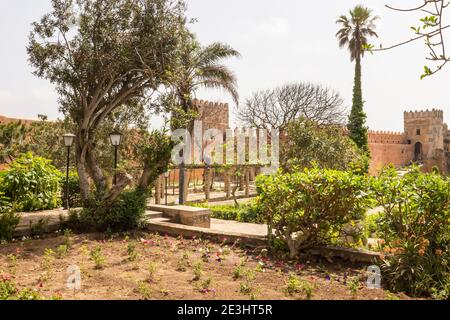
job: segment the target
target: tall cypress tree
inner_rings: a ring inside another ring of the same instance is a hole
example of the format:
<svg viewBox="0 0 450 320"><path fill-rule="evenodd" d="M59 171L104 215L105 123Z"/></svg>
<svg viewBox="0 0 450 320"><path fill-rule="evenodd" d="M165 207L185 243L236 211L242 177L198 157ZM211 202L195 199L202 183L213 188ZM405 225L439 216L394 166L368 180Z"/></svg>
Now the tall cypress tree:
<svg viewBox="0 0 450 320"><path fill-rule="evenodd" d="M341 25L341 28L336 35L339 41L339 47L347 46L350 53L351 61L355 61L355 71L352 109L349 118L348 128L350 136L360 149L368 153L369 152L366 122L366 115L364 111L364 104L362 92L361 77L361 60L364 55L364 48L368 43L368 36L378 37L377 33L374 31L375 27L374 21L379 17L372 17L372 11L360 5L349 11L349 17L343 15L338 18L337 23Z"/></svg>
<svg viewBox="0 0 450 320"><path fill-rule="evenodd" d="M349 135L351 139L355 142L358 147L366 152L370 151L368 150L368 138L367 134L368 130L366 126L365 127L367 117L364 111L364 103L362 95L361 67L361 63L360 58L357 58L355 65L355 72L353 92L353 100L351 112L349 117L349 121L347 126L349 131Z"/></svg>

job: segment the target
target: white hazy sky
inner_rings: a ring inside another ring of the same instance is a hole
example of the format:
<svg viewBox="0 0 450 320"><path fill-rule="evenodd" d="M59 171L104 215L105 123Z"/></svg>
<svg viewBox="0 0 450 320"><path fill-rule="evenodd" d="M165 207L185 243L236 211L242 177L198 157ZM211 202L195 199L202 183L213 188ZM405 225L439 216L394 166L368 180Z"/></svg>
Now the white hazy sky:
<svg viewBox="0 0 450 320"><path fill-rule="evenodd" d="M372 41L376 44L381 42L384 46L409 38L412 32L409 27L417 24L417 15L395 13L385 8L383 4L400 5L406 2L401 0L326 0L320 1L298 0L188 0L188 15L199 20L191 27L203 44L219 41L226 42L241 52L243 58L226 62L238 76L241 101L254 91L297 81L309 81L322 84L341 92L347 106L351 105L353 73L354 69L346 50L339 49L335 37L337 29L336 18L357 4L363 4L373 9L381 18L377 23L380 39ZM403 127L403 110L440 108L444 110L446 121L450 120L450 66L431 78L424 80L419 79L425 60L426 50L420 42L391 51L366 56L363 62L363 88L370 129L402 131ZM49 83L33 76L27 61L26 48L31 23L50 10L50 0L0 0L0 114L17 117L34 118L39 113L48 115L52 119L58 117L57 96ZM198 98L231 102L230 98L222 93L202 91L197 94ZM410 4L421 3L421 0L408 0Z"/></svg>

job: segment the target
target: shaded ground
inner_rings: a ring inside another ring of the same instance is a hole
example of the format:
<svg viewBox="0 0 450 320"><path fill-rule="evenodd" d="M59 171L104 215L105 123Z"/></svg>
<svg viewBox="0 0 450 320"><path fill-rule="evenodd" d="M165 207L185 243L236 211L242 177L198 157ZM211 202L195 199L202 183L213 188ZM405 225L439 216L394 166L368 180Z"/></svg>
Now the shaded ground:
<svg viewBox="0 0 450 320"><path fill-rule="evenodd" d="M314 299L391 299L395 298L408 299L405 295L393 295L383 290L372 290L365 287L366 276L363 271L367 266L349 267L345 264L310 261L305 258L299 262L286 263L270 259L264 257L264 252L246 251L236 246L223 246L199 239L188 240L179 238L165 237L148 233L144 233L125 237L111 237L105 240L103 235L77 235L63 236L5 244L0 246L0 274L11 275L20 288L30 288L39 291L43 296L48 297L58 294L64 299L264 299L306 299L309 291ZM75 291L67 288L67 267L77 265L81 271L81 291ZM290 273L298 274L299 282L294 281L292 295L286 293L286 283ZM104 262L100 268L96 268L92 253L97 246L101 252L97 256L97 263L103 258ZM70 248L67 253L58 246L69 244ZM200 279L194 280L196 271ZM358 275L361 281L356 281Z"/></svg>

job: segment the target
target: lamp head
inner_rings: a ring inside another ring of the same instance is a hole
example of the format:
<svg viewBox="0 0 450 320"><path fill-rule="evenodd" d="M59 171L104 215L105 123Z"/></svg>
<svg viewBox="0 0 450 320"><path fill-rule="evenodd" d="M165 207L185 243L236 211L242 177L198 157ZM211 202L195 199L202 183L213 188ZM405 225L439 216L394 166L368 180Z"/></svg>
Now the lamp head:
<svg viewBox="0 0 450 320"><path fill-rule="evenodd" d="M122 136L123 135L119 132L116 131L110 134L110 140L112 145L116 147L120 145Z"/></svg>
<svg viewBox="0 0 450 320"><path fill-rule="evenodd" d="M76 136L72 134L64 134L63 137L65 146L67 147L71 147L73 143L74 139Z"/></svg>

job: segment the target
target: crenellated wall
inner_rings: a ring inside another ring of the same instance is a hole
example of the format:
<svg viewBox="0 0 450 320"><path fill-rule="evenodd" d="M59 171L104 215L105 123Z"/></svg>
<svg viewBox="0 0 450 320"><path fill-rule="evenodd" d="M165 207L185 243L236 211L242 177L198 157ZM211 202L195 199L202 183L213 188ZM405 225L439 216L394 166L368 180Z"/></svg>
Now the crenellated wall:
<svg viewBox="0 0 450 320"><path fill-rule="evenodd" d="M368 142L371 143L375 143L394 144L404 144L406 141L406 136L404 133L383 131L369 131L368 134Z"/></svg>
<svg viewBox="0 0 450 320"><path fill-rule="evenodd" d="M371 160L369 169L369 173L373 175L379 173L382 168L387 165L392 164L397 167L400 167L406 165L411 162L413 151L412 146L408 144L406 135L404 133L380 131L368 131L368 139L371 156Z"/></svg>

